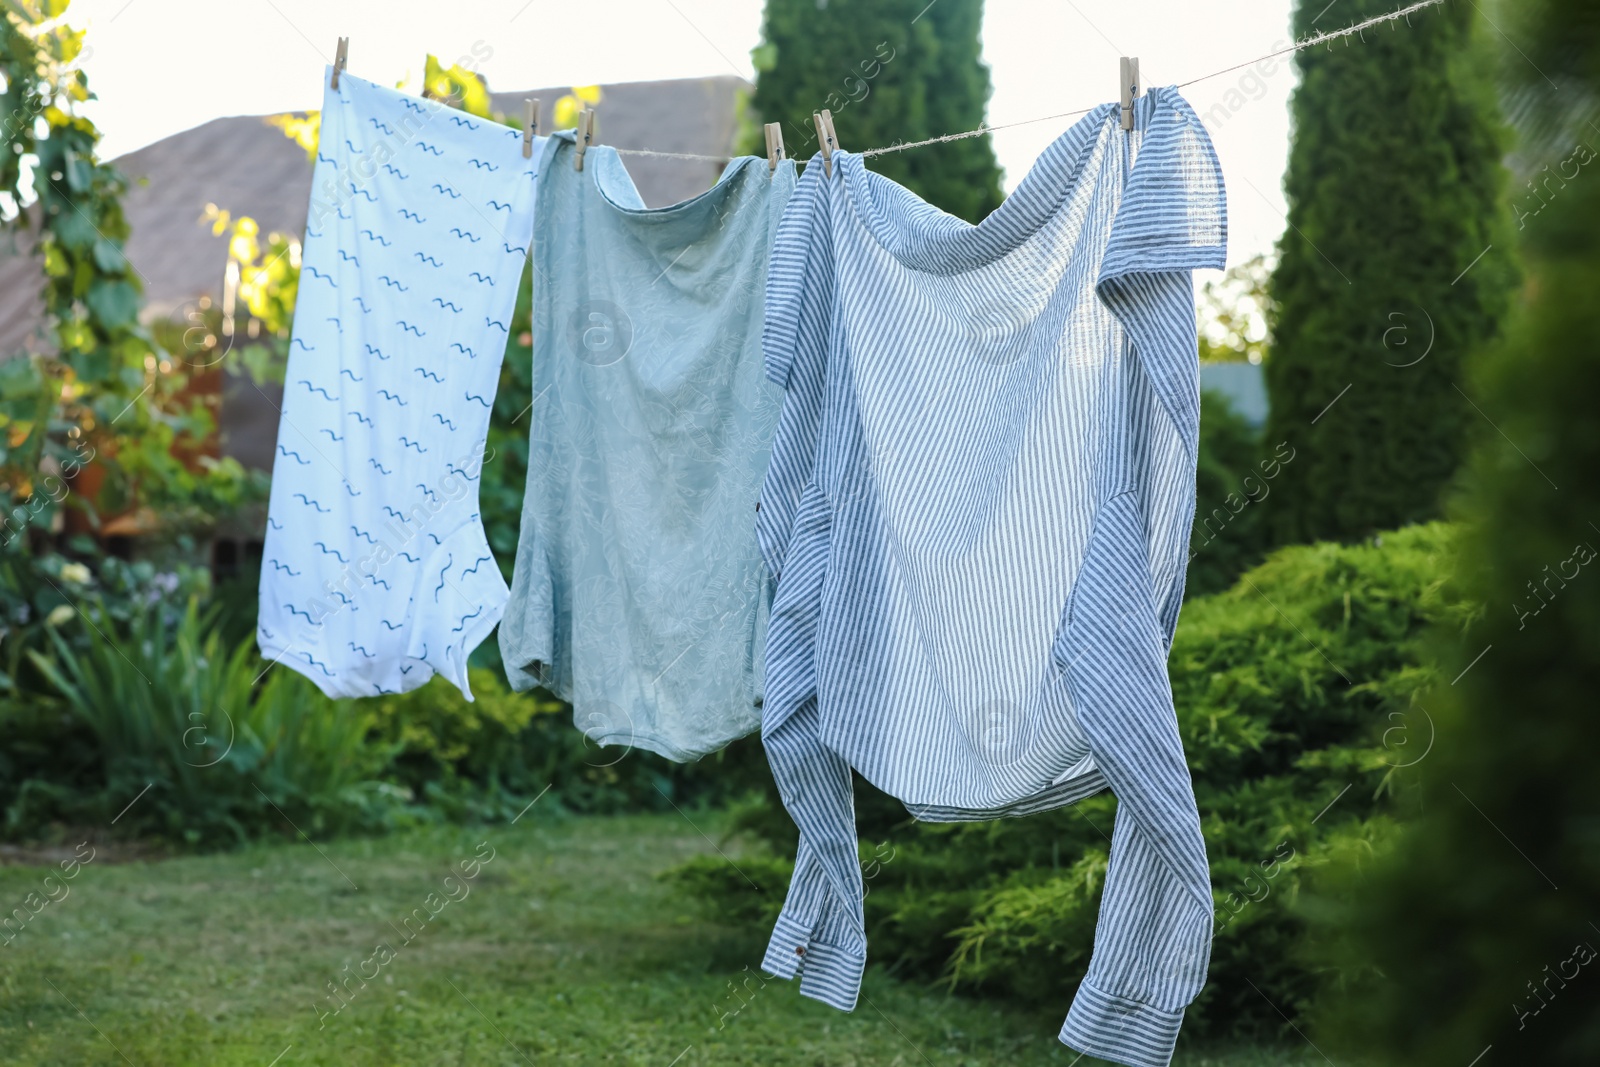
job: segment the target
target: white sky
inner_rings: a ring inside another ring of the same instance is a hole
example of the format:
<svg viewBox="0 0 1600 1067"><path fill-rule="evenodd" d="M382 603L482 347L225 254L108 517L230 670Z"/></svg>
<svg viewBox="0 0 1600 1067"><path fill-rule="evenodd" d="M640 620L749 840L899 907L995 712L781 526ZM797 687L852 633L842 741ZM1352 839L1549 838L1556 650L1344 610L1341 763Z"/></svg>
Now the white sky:
<svg viewBox="0 0 1600 1067"><path fill-rule="evenodd" d="M447 5L419 0L73 0L67 21L89 30L84 68L99 99L88 111L104 132L103 152L112 157L219 116L309 109L320 106L322 67L331 60L338 35L351 36L351 71L382 84L419 76L427 51L448 62L486 45L494 51L479 68L496 92L562 84L606 83L735 73L751 79L750 49L759 43L761 0L463 0ZM1288 38L1289 0L1215 0L1202 4L1152 0L987 0L983 39L994 87L988 121L1003 124L1084 108L1114 98L1120 54L1137 54L1146 85L1182 82L1253 59L1283 46ZM1287 147L1287 99L1295 77L1286 59L1257 73L1245 68L1183 90L1211 127L1228 184L1231 264L1270 249L1284 227L1281 182ZM1040 152L1072 119L1028 124L993 135L1008 189L1014 187ZM1321 28L1345 26L1334 0ZM1231 112L1211 111L1228 97Z"/></svg>

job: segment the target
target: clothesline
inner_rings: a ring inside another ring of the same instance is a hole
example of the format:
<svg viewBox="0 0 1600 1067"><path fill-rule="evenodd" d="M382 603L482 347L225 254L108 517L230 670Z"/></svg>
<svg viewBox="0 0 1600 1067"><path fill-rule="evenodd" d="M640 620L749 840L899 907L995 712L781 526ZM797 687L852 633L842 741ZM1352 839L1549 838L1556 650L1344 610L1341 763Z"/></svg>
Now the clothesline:
<svg viewBox="0 0 1600 1067"><path fill-rule="evenodd" d="M1353 24L1343 29L1318 33L1298 41L1290 46L1233 66L1180 83L1176 87L1182 88L1255 65L1261 62L1355 35L1380 25L1406 19L1409 26L1409 16L1424 9L1443 4L1447 0L1420 0L1405 7ZM974 130L944 135L923 140L861 150L858 154L864 158L980 136L991 132L1035 123L1081 116L1095 109L1091 107L1009 123L982 126ZM617 149L617 154L650 157L715 162L726 162L731 156L656 151L649 149Z"/></svg>

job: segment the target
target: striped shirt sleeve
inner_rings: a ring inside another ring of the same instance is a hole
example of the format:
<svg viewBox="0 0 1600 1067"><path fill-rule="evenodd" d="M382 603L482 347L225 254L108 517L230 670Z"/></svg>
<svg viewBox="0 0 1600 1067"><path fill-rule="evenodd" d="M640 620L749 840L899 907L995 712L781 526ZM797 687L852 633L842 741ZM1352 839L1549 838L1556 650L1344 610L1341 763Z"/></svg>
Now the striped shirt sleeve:
<svg viewBox="0 0 1600 1067"><path fill-rule="evenodd" d="M1224 266L1226 217L1220 166L1196 115L1174 90L1159 90L1141 100L1137 153L1102 264L1097 293L1122 323L1139 374L1129 376L1129 491L1105 502L1096 518L1087 559L1073 591L1061 652L1079 722L1089 739L1093 758L1119 802L1093 957L1059 1035L1072 1048L1133 1067L1167 1067L1186 1008L1204 986L1213 931L1209 871L1191 779L1178 730L1166 662L1181 600L1186 541L1193 516L1199 409L1197 352L1191 269Z"/></svg>

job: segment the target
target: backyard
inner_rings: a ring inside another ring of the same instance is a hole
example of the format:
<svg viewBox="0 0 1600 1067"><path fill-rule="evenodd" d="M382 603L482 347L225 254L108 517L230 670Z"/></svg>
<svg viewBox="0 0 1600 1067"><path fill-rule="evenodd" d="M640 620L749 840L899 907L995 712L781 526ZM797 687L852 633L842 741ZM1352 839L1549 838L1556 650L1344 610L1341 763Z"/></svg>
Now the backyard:
<svg viewBox="0 0 1600 1067"><path fill-rule="evenodd" d="M1580 0L1226 0L1210 5L1104 0L591 0L581 9L386 1L0 0L0 1067L536 1064L781 1067L1591 1067L1600 1062L1600 816L1593 705L1600 683L1600 360L1600 6Z"/></svg>
<svg viewBox="0 0 1600 1067"><path fill-rule="evenodd" d="M693 855L718 855L722 820L714 814L550 818L536 805L512 826L422 829L379 839L256 845L218 856L117 861L117 847L102 845L70 882L70 893L41 912L0 957L0 1060L9 1065L201 1063L220 1067L282 1065L498 1064L755 1065L1065 1065L1079 1059L1053 1036L1060 1010L1021 1012L870 970L859 1009L846 1016L797 995L792 984L760 975L761 931L709 921L655 875ZM1322 1060L1305 1045L1301 1049L1184 1050L1175 1062L1186 1067L1294 1067ZM0 869L0 900L32 894L57 864L53 853L36 866L10 861ZM482 867L466 881L454 866L476 858ZM736 865L740 851L732 843L719 849Z"/></svg>

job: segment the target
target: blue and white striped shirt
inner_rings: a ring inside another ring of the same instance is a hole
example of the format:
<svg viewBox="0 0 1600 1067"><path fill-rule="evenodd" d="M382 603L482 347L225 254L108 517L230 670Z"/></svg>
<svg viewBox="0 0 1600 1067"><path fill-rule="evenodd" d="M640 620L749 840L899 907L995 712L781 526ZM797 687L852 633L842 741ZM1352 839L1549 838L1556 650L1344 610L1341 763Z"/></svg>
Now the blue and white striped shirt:
<svg viewBox="0 0 1600 1067"><path fill-rule="evenodd" d="M769 267L764 345L768 376L787 391L757 520L762 552L777 582L769 625L763 738L785 805L802 831L795 873L763 965L773 974L801 977L800 992L845 1010L854 1008L866 953L850 772L853 768L927 821L980 820L1052 809L1110 787L1120 802L1093 958L1059 1036L1074 1049L1138 1067L1167 1065L1185 1009L1204 985L1213 911L1206 856L1164 665L1181 603L1187 534L1193 517L1199 404L1192 269L1223 266L1226 222L1221 168L1198 118L1174 88L1138 99L1135 132L1121 130L1116 105L1100 106L1059 137L1002 207L975 227L935 209L847 153L835 153L832 178L811 162L780 225Z"/></svg>

